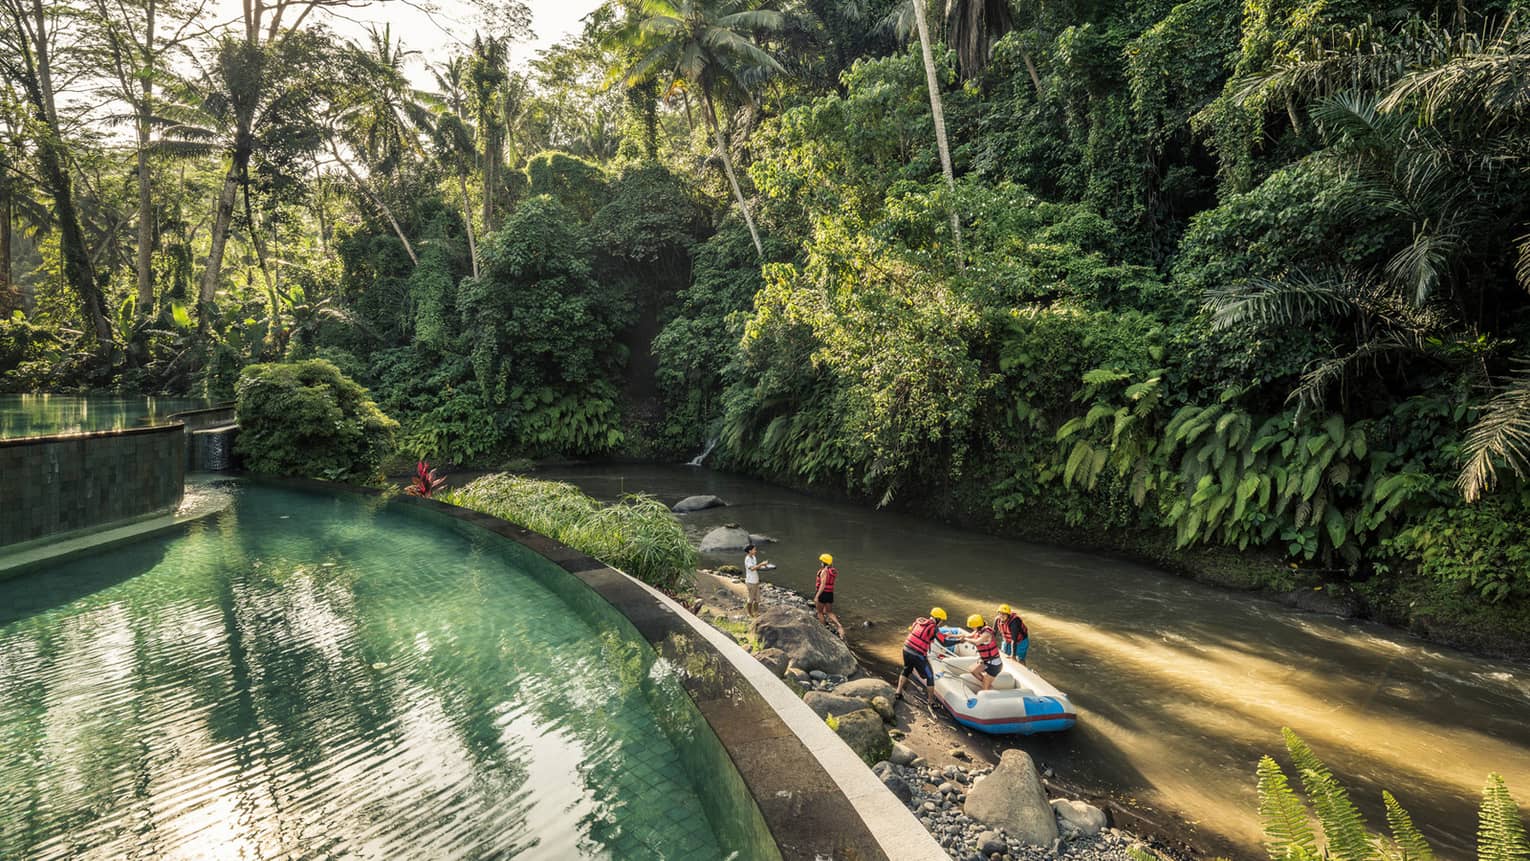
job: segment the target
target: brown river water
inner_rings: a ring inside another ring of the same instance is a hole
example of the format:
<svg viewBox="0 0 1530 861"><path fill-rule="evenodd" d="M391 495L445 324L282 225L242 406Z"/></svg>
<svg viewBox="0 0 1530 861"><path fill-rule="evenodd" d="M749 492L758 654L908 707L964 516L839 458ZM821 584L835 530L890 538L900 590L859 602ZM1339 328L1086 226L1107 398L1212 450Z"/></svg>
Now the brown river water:
<svg viewBox="0 0 1530 861"><path fill-rule="evenodd" d="M779 540L761 547L761 556L780 565L767 579L802 592L810 590L818 553L832 552L840 573L836 605L855 649L886 662L898 662L904 625L939 604L956 620L1010 602L1023 614L1032 633L1030 665L1071 695L1081 720L1069 733L1012 740L1069 781L1141 808L1169 811L1193 825L1203 847L1246 857L1260 856L1254 770L1261 753L1284 754L1280 728L1288 725L1306 740L1348 787L1374 828L1385 826L1379 794L1387 788L1403 803L1445 859L1473 856L1477 801L1488 772L1500 772L1523 808L1530 799L1530 669L1432 645L1383 626L1300 612L1260 597L1218 589L1114 558L965 531L905 515L819 499L752 479L686 466L604 465L540 470L537 477L568 481L603 499L642 491L672 503L689 494L716 493L729 506L680 517L693 539L728 521ZM707 557L708 564L741 563L741 553Z"/></svg>

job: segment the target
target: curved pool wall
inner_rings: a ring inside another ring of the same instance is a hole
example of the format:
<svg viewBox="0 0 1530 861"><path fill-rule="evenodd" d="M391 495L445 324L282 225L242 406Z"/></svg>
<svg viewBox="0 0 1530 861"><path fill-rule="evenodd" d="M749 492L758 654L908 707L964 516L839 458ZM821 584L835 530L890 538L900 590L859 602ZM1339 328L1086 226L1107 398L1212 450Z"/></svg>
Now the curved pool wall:
<svg viewBox="0 0 1530 861"><path fill-rule="evenodd" d="M566 602L649 644L665 679L678 685L689 708L677 709L674 725L689 742L679 745L689 769L726 778L701 799L713 823L747 812L732 828L761 841L756 854L742 853L733 861L845 859L851 861L930 861L950 856L846 744L793 691L728 636L689 613L663 593L589 555L502 519L432 500L398 496L396 503L500 536L547 564L527 566ZM327 482L293 479L271 483L325 492L342 486ZM378 490L346 486L344 491L364 496L381 496Z"/></svg>
<svg viewBox="0 0 1530 861"><path fill-rule="evenodd" d="M182 500L186 458L186 436L180 424L14 438L0 438L0 549L173 511Z"/></svg>

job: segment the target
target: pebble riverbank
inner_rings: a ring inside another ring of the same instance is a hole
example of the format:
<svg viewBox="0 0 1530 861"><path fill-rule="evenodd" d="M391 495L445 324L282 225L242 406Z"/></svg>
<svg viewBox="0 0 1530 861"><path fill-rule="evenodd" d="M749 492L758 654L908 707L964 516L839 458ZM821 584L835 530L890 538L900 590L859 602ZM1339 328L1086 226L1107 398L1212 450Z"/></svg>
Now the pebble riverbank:
<svg viewBox="0 0 1530 861"><path fill-rule="evenodd" d="M970 816L964 808L969 793L979 781L990 776L995 768L980 764L935 766L928 761L941 755L972 759L961 752L935 748L939 742L892 730L892 756L871 766L874 773L912 812L955 861L1027 861L1031 859L1067 858L1082 861L1127 861L1159 855L1137 836L1108 825L1104 812L1081 801L1052 800L1056 816L1056 837L1044 844L1030 842L991 827ZM744 595L741 575L730 565L719 570L701 569L697 574L698 615L720 627L748 621L741 613ZM803 692L817 691L828 694L858 678L871 677L862 666L845 675L806 670L794 666L786 669L785 677ZM811 601L795 592L767 583L761 587L761 602L765 608L778 607L811 611Z"/></svg>

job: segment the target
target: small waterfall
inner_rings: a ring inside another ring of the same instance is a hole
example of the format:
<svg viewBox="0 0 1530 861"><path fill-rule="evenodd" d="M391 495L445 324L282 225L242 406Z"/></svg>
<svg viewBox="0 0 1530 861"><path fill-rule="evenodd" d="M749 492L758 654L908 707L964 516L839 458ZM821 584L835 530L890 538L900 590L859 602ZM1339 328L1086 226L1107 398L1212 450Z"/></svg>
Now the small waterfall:
<svg viewBox="0 0 1530 861"><path fill-rule="evenodd" d="M713 450L717 443L717 438L711 438L706 443L702 452L684 465L698 467L703 466L703 461Z"/></svg>

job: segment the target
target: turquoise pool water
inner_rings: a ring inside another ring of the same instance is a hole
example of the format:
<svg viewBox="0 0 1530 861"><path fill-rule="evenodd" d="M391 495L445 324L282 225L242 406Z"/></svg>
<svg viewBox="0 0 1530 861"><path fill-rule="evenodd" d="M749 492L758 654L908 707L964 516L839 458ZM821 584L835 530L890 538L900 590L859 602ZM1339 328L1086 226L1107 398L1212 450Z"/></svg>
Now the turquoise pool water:
<svg viewBox="0 0 1530 861"><path fill-rule="evenodd" d="M695 711L655 664L652 649L560 597L562 572L514 543L475 529L369 500L238 484L230 509L172 536L149 539L0 583L0 858L601 858L708 859L755 856L701 800L729 793L691 767Z"/></svg>
<svg viewBox="0 0 1530 861"><path fill-rule="evenodd" d="M124 395L0 394L0 439L76 432L113 430L160 423L171 413L209 406L205 400Z"/></svg>

